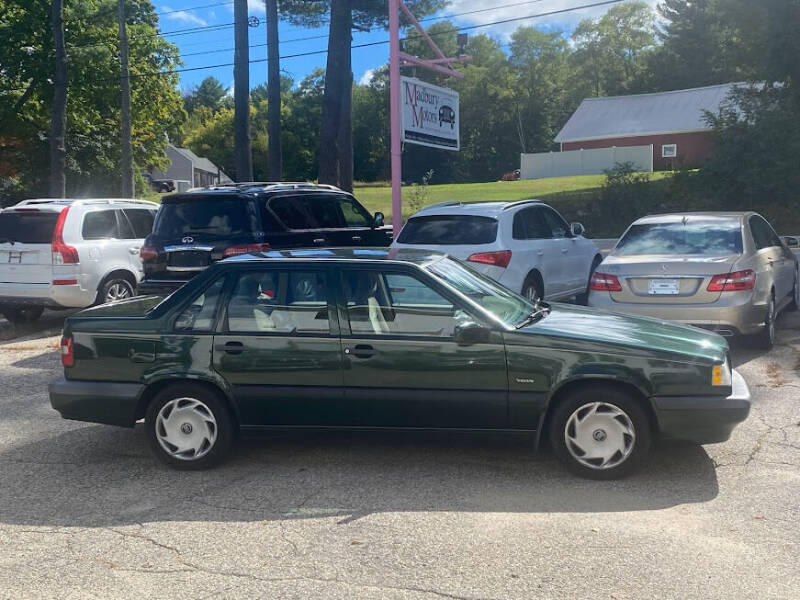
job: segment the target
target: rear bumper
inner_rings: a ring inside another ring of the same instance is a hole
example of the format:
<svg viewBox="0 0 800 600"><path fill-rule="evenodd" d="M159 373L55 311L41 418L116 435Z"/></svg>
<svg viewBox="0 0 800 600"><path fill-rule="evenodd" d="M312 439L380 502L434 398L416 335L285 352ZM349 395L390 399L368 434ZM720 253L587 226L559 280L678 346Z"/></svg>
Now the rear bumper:
<svg viewBox="0 0 800 600"><path fill-rule="evenodd" d="M0 304L31 305L55 308L84 308L93 304L96 298L97 293L95 289L88 290L82 288L80 284L70 285L53 285L49 283L7 283L0 283Z"/></svg>
<svg viewBox="0 0 800 600"><path fill-rule="evenodd" d="M728 335L757 333L762 330L767 308L766 303L759 303L751 294L743 298L721 298L716 302L704 304L689 304L647 303L623 303L612 300L608 292L591 292L588 305L603 310L652 317L697 326Z"/></svg>
<svg viewBox="0 0 800 600"><path fill-rule="evenodd" d="M157 280L153 279L149 280L145 279L140 282L137 287L137 295L148 295L167 296L179 289L190 280Z"/></svg>
<svg viewBox="0 0 800 600"><path fill-rule="evenodd" d="M748 417L751 405L751 396L745 380L737 371L732 370L732 393L729 397L710 396L653 397L652 401L661 435L666 438L687 440L702 444L717 443L728 440L734 428Z"/></svg>
<svg viewBox="0 0 800 600"><path fill-rule="evenodd" d="M52 407L65 419L130 427L134 426L136 419L136 412L139 401L145 388L143 384L71 380L61 377L51 382L49 386L49 394Z"/></svg>

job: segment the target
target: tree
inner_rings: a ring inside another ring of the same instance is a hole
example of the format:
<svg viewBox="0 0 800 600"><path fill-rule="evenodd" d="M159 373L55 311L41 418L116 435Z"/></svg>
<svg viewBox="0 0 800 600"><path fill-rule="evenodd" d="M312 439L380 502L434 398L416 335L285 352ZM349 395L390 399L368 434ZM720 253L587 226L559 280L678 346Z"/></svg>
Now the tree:
<svg viewBox="0 0 800 600"><path fill-rule="evenodd" d="M235 42L234 69L234 112L235 168L233 172L237 181L253 181L253 164L249 120L249 52L248 11L247 0L234 0Z"/></svg>
<svg viewBox="0 0 800 600"><path fill-rule="evenodd" d="M268 109L269 119L268 123L269 151L269 179L273 181L281 181L282 171L281 128L281 85L279 49L278 14L277 0L265 0L268 56L268 93L269 99Z"/></svg>
<svg viewBox="0 0 800 600"><path fill-rule="evenodd" d="M63 0L52 0L51 26L53 33L55 59L52 110L52 121L50 139L51 158L50 177L50 197L63 198L66 194L66 153L65 144L67 109L67 59L64 38L63 9Z"/></svg>
<svg viewBox="0 0 800 600"><path fill-rule="evenodd" d="M220 82L214 76L208 76L200 84L189 91L183 98L185 109L190 114L199 107L203 106L213 110L220 108L226 95L226 91Z"/></svg>

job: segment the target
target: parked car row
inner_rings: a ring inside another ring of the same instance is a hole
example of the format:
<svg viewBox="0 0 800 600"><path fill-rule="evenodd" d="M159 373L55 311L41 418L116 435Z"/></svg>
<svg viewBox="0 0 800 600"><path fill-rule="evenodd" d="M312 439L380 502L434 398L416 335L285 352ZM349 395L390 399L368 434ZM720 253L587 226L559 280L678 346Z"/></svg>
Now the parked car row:
<svg viewBox="0 0 800 600"><path fill-rule="evenodd" d="M525 431L548 443L568 468L583 476L604 479L627 475L640 463L656 435L707 443L724 441L749 411L749 392L743 379L731 368L726 341L701 327L724 335L754 334L765 348L772 345L777 313L800 304L797 258L763 218L754 213L702 213L648 217L631 225L605 260L580 223L567 223L555 209L540 201L463 203L450 202L428 207L411 217L395 241L380 212L372 215L351 195L333 187L302 183L251 182L166 196L160 205L126 200L32 200L0 212L0 310L13 320L34 319L46 305L83 307L111 302L66 318L61 348L65 377L51 385L51 403L66 418L129 426L143 418L155 453L176 468L203 468L222 458L238 431L304 427L477 429ZM573 298L589 309L552 303Z"/></svg>

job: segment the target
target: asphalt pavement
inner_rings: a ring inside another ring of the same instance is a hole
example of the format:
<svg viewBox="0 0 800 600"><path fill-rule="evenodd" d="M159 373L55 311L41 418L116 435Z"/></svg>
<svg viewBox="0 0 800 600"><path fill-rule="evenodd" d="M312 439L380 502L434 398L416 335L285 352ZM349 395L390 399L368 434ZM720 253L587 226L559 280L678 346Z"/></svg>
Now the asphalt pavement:
<svg viewBox="0 0 800 600"><path fill-rule="evenodd" d="M779 346L765 355L738 343L733 348L734 363L747 378L754 397L752 414L727 443L703 447L672 443L659 445L641 473L620 482L596 482L577 479L565 472L550 453L536 454L526 439L483 435L297 433L243 443L229 462L211 472L172 472L150 457L142 427L131 430L62 420L49 406L46 384L60 373L56 314L43 327L25 329L20 339L0 343L0 598L342 598L465 599L800 598L800 396L800 316L794 312L779 319Z"/></svg>

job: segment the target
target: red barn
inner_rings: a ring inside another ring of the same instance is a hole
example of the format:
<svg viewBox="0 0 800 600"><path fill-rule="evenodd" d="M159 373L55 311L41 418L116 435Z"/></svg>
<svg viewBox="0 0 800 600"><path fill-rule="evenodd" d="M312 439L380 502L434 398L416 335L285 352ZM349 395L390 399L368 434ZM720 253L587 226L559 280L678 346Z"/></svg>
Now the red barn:
<svg viewBox="0 0 800 600"><path fill-rule="evenodd" d="M705 111L717 113L722 103L737 84L725 84L692 89L636 95L585 99L554 139L561 145L561 151L645 145L653 144L653 164L655 170L698 167L708 160L713 152L712 128L705 122Z"/></svg>

